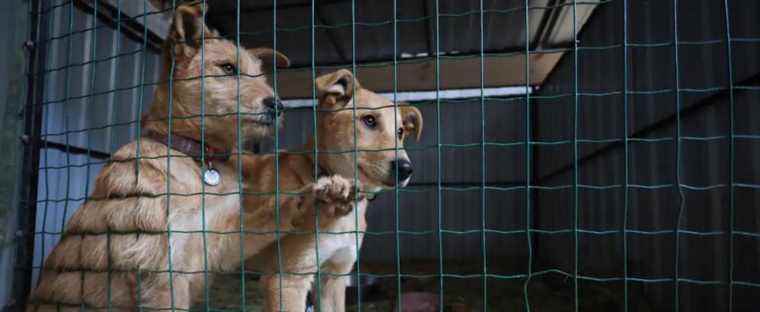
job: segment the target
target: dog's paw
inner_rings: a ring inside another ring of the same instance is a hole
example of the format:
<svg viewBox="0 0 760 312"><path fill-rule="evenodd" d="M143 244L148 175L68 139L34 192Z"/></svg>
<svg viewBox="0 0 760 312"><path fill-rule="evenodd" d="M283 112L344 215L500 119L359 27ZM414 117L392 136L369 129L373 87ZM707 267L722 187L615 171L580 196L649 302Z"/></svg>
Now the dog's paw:
<svg viewBox="0 0 760 312"><path fill-rule="evenodd" d="M319 178L313 187L312 191L321 212L328 217L337 217L345 215L351 212L354 208L355 203L363 199L360 191L361 185L351 180L342 177L338 175Z"/></svg>

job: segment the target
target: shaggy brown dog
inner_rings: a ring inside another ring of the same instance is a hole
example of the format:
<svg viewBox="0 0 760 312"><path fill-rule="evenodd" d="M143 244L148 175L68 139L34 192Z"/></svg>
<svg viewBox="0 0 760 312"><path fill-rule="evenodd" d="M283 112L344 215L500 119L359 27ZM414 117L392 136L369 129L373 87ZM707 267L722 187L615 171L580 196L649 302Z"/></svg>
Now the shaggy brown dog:
<svg viewBox="0 0 760 312"><path fill-rule="evenodd" d="M145 117L141 139L121 147L99 174L91 198L72 216L60 241L45 262L38 287L32 293L27 310L102 310L133 311L137 309L188 309L194 300L199 298L209 272L225 271L238 267L242 257L250 256L271 242L257 236L247 236L242 245L240 229L272 230L276 228L272 218L260 218L255 214L240 215L240 185L236 157L229 159L223 154L235 154L239 141L271 135L279 103L262 73L262 61L277 59L277 65L288 65L288 59L270 49L242 49L207 28L203 21L204 10L199 5L183 5L176 9L164 53L163 81L174 80L158 87L150 110ZM207 185L202 180L203 169L212 167L220 173L221 181ZM206 143L205 163L199 162L202 137Z"/></svg>
<svg viewBox="0 0 760 312"><path fill-rule="evenodd" d="M344 180L357 176L364 191L372 192L408 184L412 171L411 163L403 147L403 141L409 134L419 138L422 128L422 117L419 109L407 105L395 107L391 101L360 86L350 71L341 70L318 78L316 83L320 98L317 131L318 156L316 161L311 154L293 154L283 153L279 155L279 189L281 193L296 192L303 189L312 190L330 179L344 178L332 185L344 184L343 189L359 188ZM353 212L338 218L319 218L319 242L313 231L287 235L280 240L278 246L270 246L250 262L252 266L264 266L269 275L262 276L261 285L265 292L266 311L279 311L300 312L305 310L305 300L318 267L324 273L320 291L321 311L344 311L346 282L361 245L366 225L365 216L368 200L362 196L356 196L357 205ZM244 170L251 192L261 193L274 192L276 184L274 156L256 156L246 159ZM268 205L261 199L246 199L244 206L274 211L272 203ZM301 227L313 229L316 225L312 215ZM351 200L354 196L345 191L342 200ZM316 181L316 187L312 187L315 176L323 176ZM322 206L333 206L334 202L323 202ZM281 205L280 209L294 211L286 205ZM338 207L344 213L352 210ZM314 148L312 142L306 149Z"/></svg>

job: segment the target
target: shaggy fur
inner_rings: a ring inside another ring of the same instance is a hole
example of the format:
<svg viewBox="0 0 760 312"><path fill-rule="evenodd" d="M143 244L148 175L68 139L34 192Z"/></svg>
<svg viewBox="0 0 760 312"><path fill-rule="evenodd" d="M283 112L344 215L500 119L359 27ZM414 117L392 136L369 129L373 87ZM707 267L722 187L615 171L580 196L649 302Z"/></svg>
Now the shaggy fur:
<svg viewBox="0 0 760 312"><path fill-rule="evenodd" d="M138 307L145 309L187 309L199 297L205 281L204 271L226 271L240 266L242 246L244 258L250 256L271 242L248 239L241 245L240 221L246 222L242 228L272 229L276 227L271 218L258 218L252 213L241 218L237 158L213 165L222 175L222 182L215 187L202 184L200 164L181 152L149 139L142 138L120 148L99 175L92 196L70 219L60 241L46 260L37 288L32 292L26 311L97 310L135 311ZM163 82L173 78L173 83L163 83L157 88L154 101L144 119L143 129L165 135L169 133L200 141L202 136L217 150L235 151L239 141L264 137L273 133L272 123L280 117L262 103L275 95L262 74L262 61L276 58L279 65L287 65L288 59L270 49L239 50L234 43L220 38L203 23L203 7L196 5L182 5L176 9L164 53Z"/></svg>
<svg viewBox="0 0 760 312"><path fill-rule="evenodd" d="M422 128L422 116L418 109L407 105L396 107L387 99L361 87L349 70L342 70L317 78L316 84L320 97L316 143L319 152L316 166L333 175L315 180L315 159L309 154L279 153L279 191L283 193L319 189L332 178L332 185L341 184L352 189L358 188L371 192L396 186L394 161L409 158L403 147L403 139L410 134L419 138ZM359 195L356 199L358 205L353 209L341 209L346 215L333 218L319 218L319 224L309 212L301 227L307 229L319 228L319 241L313 231L284 235L276 246L270 246L250 261L249 266L262 266L269 274L262 277L266 311L279 311L300 312L305 310L305 300L318 267L324 273L320 291L321 311L344 311L346 282L362 242L366 226L365 215L368 201ZM276 184L275 159L272 155L247 157L244 171L252 194L274 192ZM252 207L274 212L274 204L262 202L272 196L247 198L244 204L247 210ZM368 128L362 120L371 115L377 123L375 129ZM342 196L340 203L350 202L354 196ZM355 175L359 177L360 186L351 184ZM281 204L280 209L286 211L295 210ZM322 206L331 206L335 203L322 201ZM399 186L406 186L408 179L399 182ZM353 169L356 160L358 172ZM280 263L283 271L277 271ZM312 149L313 142L306 149ZM355 147L360 151L353 153Z"/></svg>

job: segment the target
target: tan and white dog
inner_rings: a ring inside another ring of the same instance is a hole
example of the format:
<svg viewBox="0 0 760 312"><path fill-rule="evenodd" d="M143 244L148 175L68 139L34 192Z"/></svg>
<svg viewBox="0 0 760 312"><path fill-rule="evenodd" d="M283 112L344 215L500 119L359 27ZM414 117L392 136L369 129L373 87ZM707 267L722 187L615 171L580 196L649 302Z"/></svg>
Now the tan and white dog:
<svg viewBox="0 0 760 312"><path fill-rule="evenodd" d="M282 193L312 190L324 183L341 177L333 186L343 185L343 200L355 200L359 203L354 210L337 208L349 214L334 218L320 218L317 225L314 219L302 221L301 228L312 229L319 227L319 242L313 230L284 236L277 245L270 246L251 261L253 266L264 266L266 274L260 281L265 293L265 311L305 312L305 301L318 268L324 273L320 293L320 311L345 311L345 285L360 248L366 226L365 216L368 200L363 196L356 196L348 190L359 188L371 192L408 184L412 171L411 161L403 148L403 141L409 134L419 138L422 128L422 116L418 109L409 105L396 106L389 100L360 86L350 71L340 70L317 78L316 84L320 99L316 139L306 147L309 151L316 145L319 154L315 160L311 153L280 153L279 158L279 188ZM275 157L271 155L248 157L243 170L251 193L269 193L275 191ZM267 209L263 198L246 200L245 205ZM358 185L345 181L356 176L359 181ZM335 209L323 207L317 210L330 212ZM335 202L323 202L323 206L332 206ZM280 205L287 211L297 210ZM270 202L268 210L275 211ZM315 176L323 176L316 181Z"/></svg>
<svg viewBox="0 0 760 312"><path fill-rule="evenodd" d="M240 230L274 231L278 227L271 218L252 212L241 215L238 158L228 156L236 153L239 141L261 138L273 134L273 125L278 118L279 104L263 73L263 62L276 58L276 65L288 66L288 58L270 49L243 49L208 29L203 21L204 9L198 5L186 4L176 8L164 51L163 78L155 93L155 99L145 117L140 140L121 147L99 174L91 196L70 219L60 241L45 261L38 286L32 292L26 311L112 310L121 311L172 309L187 310L200 295L210 273L235 269L247 258L271 243L275 235L243 235ZM203 180L211 167L219 173L217 179ZM329 201L329 192L311 198ZM197 158L205 147L204 164ZM285 228L292 223L285 219ZM201 145L202 136L207 144Z"/></svg>

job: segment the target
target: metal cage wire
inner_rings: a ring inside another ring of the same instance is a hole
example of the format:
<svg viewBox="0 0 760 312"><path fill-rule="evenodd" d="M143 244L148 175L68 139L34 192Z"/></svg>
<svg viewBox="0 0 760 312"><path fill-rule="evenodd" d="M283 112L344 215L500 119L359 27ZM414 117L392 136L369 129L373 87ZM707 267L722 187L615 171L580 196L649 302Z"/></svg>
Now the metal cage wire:
<svg viewBox="0 0 760 312"><path fill-rule="evenodd" d="M744 118L755 116L750 104L760 89L756 74L760 28L735 21L743 6L751 10L759 6L738 1L721 0L719 14L703 12L708 33L720 37L696 39L683 21L699 20L682 9L696 4L675 0L667 4L668 39L643 25L647 22L662 26L653 4L626 0L518 2L515 7L498 8L499 1L478 0L464 5L468 10L453 13L443 10L457 6L442 0L426 1L431 12L423 17L403 17L401 0L389 2L392 14L380 21L361 21L363 1L342 1L350 11L350 22L328 22L319 16L320 0L303 4L309 23L298 27L283 26L284 8L292 3L272 0L269 7L271 18L271 48L289 46L287 33L308 32L308 61L300 69L308 70L311 107L287 109L301 118L313 118L299 127L311 126L312 140L317 140L318 97L314 82L319 72L346 67L361 81L363 68L386 66L391 72L390 93L397 111L403 64L428 61L433 65L435 98L412 103L426 112L434 130L420 143L405 147L413 156L424 154L435 162L424 164L429 180L406 189L397 187L383 195L391 229L360 231L357 213L354 232L357 247L362 233L365 245L388 236L392 241L391 273L373 271L372 262L379 256L358 254L351 276L358 285L346 291L355 301L352 310L372 310L361 282L369 278L391 278L391 308L404 310L406 281L433 279L438 310L451 309L459 291L474 309L499 311L500 296L508 292L495 284L517 285L520 308L532 312L543 304L537 284L552 279L569 279L558 286L572 295L563 301L575 312L593 307L584 293L608 290L617 310L649 311L642 301L674 311L699 309L700 293L718 310L750 311L751 298L760 288L760 276L750 273L757 255L758 223L751 207L759 185L750 179L760 176L752 157L757 156L760 131ZM38 95L31 96L28 119L30 165L37 174L29 182L33 191L25 209L37 211L18 252L33 259L17 259L17 279L35 280L42 270L46 254L61 235L69 215L89 197L94 177L118 145L136 140L138 161L143 111L149 104L151 89L160 84L157 36L149 27L148 18L170 13L183 1L169 0L166 8L155 10L147 0L140 1L141 13L125 14L126 0L35 1L31 12L36 59L29 79ZM237 235L241 238L240 269L236 273L236 309L249 310L258 304L250 294L250 277L264 274L247 268L241 245L245 234L275 235L278 272L302 274L283 270L280 236L292 233L279 229L280 206L275 200L276 229L272 232L244 230L241 196L240 230L229 234L203 228L197 232L168 228L157 235L201 234L205 250L207 234ZM474 98L444 99L447 60L476 59L479 81L472 82L481 94ZM531 11L568 10L572 39L559 47L548 46L532 31ZM323 31L347 31L350 64L337 65L321 61L317 45ZM370 27L390 27L392 34L390 60L365 60L359 33ZM489 24L502 17L522 20L521 46L494 52L488 42L496 32ZM419 58L404 57L401 24L424 23L430 29L431 50ZM404 272L407 239L418 236L436 243L426 263L436 265L432 272ZM468 259L476 270L449 271L453 237L466 237L477 234L478 259ZM515 96L486 96L490 71L517 70L525 94ZM431 228L404 229L405 196L427 195ZM466 208L477 220L468 227L449 227L447 199L453 194L477 192ZM170 285L174 274L204 274L202 311L218 309L213 286L206 252L203 272L179 272L173 268L170 243L167 270ZM277 198L300 195L280 190L280 155L282 146L290 147L289 124L275 133L270 148L275 160L275 192L268 194ZM502 117L519 128L514 139L488 139L498 130L488 109L496 105L514 107L515 116ZM237 59L249 33L245 31L245 2L234 0L233 34L220 35L237 43ZM520 155L514 181L493 181L489 176L510 164L492 154L496 148ZM449 30L457 36L478 36L476 49L460 56L448 50ZM501 258L490 255L494 240L518 246L508 270L502 270ZM694 59L684 53L714 53L724 72L692 68ZM562 56L538 85L541 65L532 57L561 52ZM510 225L492 225L488 218L496 210L508 210L521 221ZM281 77L295 71L272 68L270 83L277 97L286 91ZM201 145L206 146L205 74L201 74L201 108L200 117ZM653 74L664 61L645 55L667 49L671 77ZM518 65L509 69L489 68L490 57L519 57ZM455 105L471 110L478 119L461 121L446 109ZM465 295L455 280L477 279L477 296ZM173 54L169 74L169 132L171 128L175 60ZM451 168L478 172L474 181L453 181ZM644 203L660 208L672 204L667 213L648 212L659 219L645 224ZM478 27L451 29L448 19L475 18ZM463 164L447 163L449 155L461 150L476 150ZM596 211L592 196L612 196L613 200L599 201L616 209L607 214ZM459 122L477 125L473 133L454 133L444 128ZM693 256L726 251L726 259L707 264ZM493 193L515 195L519 207L491 199ZM724 154L693 158L694 148L720 149ZM615 65L601 79L590 66L605 62ZM613 265L603 263L593 244L607 247ZM579 22L578 9L584 6L596 6L589 20ZM693 203L702 193L727 199L725 204L710 198L701 206ZM168 221L171 198L189 194L173 194L167 178L166 211ZM358 144L354 141L353 156L354 180L358 181ZM692 75L703 76L717 84L696 87ZM241 72L237 71L237 117L240 118ZM689 207L714 218L718 225L698 219ZM238 159L238 195L244 195L242 167ZM201 209L201 219L206 220L205 184L201 186ZM236 147L240 154L247 150L238 127ZM105 101L109 102L105 114L87 111ZM314 290L319 293L323 271L315 271ZM749 160L746 174L735 167L738 159ZM698 111L714 102L722 105L719 111ZM616 108L589 108L606 99ZM700 241L709 241L713 249L698 252ZM601 34L606 21L615 25L612 32ZM648 238L656 252L642 252ZM131 79L135 84L120 86L117 78ZM711 265L709 269L695 270L691 263ZM20 289L17 297L22 303L29 289ZM305 154L335 153L318 150L316 145ZM704 121L706 131L696 131L694 124ZM320 235L345 234L316 230L317 243ZM91 125L104 114L107 123ZM207 156L201 148L201 162L205 167ZM718 47L720 52L693 51ZM653 104L670 109L641 108ZM128 106L130 117L118 112ZM106 236L124 234L108 229ZM669 253L658 245L671 244ZM168 169L174 156L165 158ZM642 265L648 256L657 260ZM109 259L109 310L111 263ZM606 172L612 182L602 182Z"/></svg>

